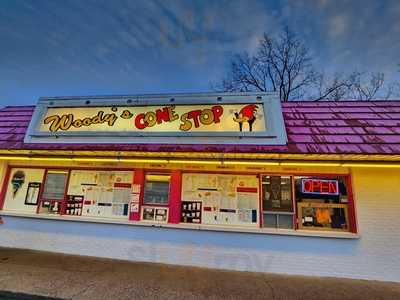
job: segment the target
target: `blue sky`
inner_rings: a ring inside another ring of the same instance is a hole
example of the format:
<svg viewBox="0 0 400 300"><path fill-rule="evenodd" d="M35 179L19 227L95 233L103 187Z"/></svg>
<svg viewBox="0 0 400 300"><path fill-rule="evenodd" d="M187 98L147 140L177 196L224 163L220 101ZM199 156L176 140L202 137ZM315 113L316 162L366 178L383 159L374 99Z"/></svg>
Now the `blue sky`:
<svg viewBox="0 0 400 300"><path fill-rule="evenodd" d="M400 0L343 0L234 1L190 1L74 0L0 0L0 105L34 104L39 96L124 94L209 91L210 83L222 78L232 54L245 50L252 52L256 48L259 37L265 32L275 34L286 23L303 38L315 56L315 66L328 72L346 72L356 69L360 71L384 71L389 79L398 79L400 56Z"/></svg>

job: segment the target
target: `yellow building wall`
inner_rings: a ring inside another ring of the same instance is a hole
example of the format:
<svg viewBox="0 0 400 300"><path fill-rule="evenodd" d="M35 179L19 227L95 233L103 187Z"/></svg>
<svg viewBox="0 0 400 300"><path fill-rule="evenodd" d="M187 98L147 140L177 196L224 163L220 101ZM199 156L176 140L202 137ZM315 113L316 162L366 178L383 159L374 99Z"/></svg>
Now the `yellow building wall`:
<svg viewBox="0 0 400 300"><path fill-rule="evenodd" d="M400 281L400 169L379 168L305 167L255 167L235 166L227 172L302 174L351 174L353 192L355 201L359 238L346 239L262 234L214 232L195 232L191 230L177 230L173 228L152 229L140 226L124 226L114 227L107 224L97 224L5 216L1 227L0 246L23 248L132 260L250 271L325 276L345 277L380 280ZM196 166L180 166L189 172L206 170L223 171L213 166ZM88 163L79 167L97 166L106 168L121 167L134 168L138 165L94 164ZM166 167L162 165L140 166L154 169L162 169ZM55 162L47 163L41 162L40 165L54 166ZM4 168L0 164L0 176ZM15 164L22 166L22 161Z"/></svg>
<svg viewBox="0 0 400 300"><path fill-rule="evenodd" d="M358 229L360 236L360 252L364 254L364 261L372 272L392 274L400 281L400 169L368 168L356 168L351 171L353 184L353 189L356 206L356 217L358 224Z"/></svg>

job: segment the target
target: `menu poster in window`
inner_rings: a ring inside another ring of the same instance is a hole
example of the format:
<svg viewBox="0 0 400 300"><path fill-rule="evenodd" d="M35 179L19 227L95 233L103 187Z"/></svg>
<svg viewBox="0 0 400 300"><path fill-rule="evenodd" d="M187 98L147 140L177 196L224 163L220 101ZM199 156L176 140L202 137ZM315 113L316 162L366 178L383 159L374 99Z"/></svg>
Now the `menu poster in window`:
<svg viewBox="0 0 400 300"><path fill-rule="evenodd" d="M113 202L116 203L129 203L130 201L131 195L131 191L130 187L128 188L114 188L113 191Z"/></svg>
<svg viewBox="0 0 400 300"><path fill-rule="evenodd" d="M114 192L113 188L109 187L100 187L102 188L97 188L97 197L94 199L98 201L98 203L107 203L111 204L113 201L114 196Z"/></svg>
<svg viewBox="0 0 400 300"><path fill-rule="evenodd" d="M230 197L226 195L223 196L225 197L220 197L217 202L220 203L220 208L225 209L235 209L237 205L236 206L237 199L236 199L237 194L235 192L234 197Z"/></svg>
<svg viewBox="0 0 400 300"><path fill-rule="evenodd" d="M37 182L30 182L28 185L27 191L25 199L25 204L28 205L37 205L38 199L41 183Z"/></svg>
<svg viewBox="0 0 400 300"><path fill-rule="evenodd" d="M237 195L237 205L238 209L257 209L258 207L258 194L256 189L256 192L238 192Z"/></svg>
<svg viewBox="0 0 400 300"><path fill-rule="evenodd" d="M198 189L216 189L217 187L217 176L209 174L205 174L207 175L192 175L195 176L194 181L197 188Z"/></svg>
<svg viewBox="0 0 400 300"><path fill-rule="evenodd" d="M235 191L237 184L237 177L235 176L218 176L218 188L224 193L229 194L231 195L235 193Z"/></svg>
<svg viewBox="0 0 400 300"><path fill-rule="evenodd" d="M196 189L195 188L194 179L192 174L183 174L182 179L182 187L184 192L188 191L192 191Z"/></svg>
<svg viewBox="0 0 400 300"><path fill-rule="evenodd" d="M201 222L205 224L226 224L257 225L257 212L259 208L259 179L255 176L250 176L218 174L183 174L182 197L182 201L199 201L202 205L202 209ZM183 222L188 217L185 212L182 214Z"/></svg>
<svg viewBox="0 0 400 300"><path fill-rule="evenodd" d="M112 207L112 214L116 216L127 216L128 214L128 204L113 204Z"/></svg>
<svg viewBox="0 0 400 300"><path fill-rule="evenodd" d="M153 207L143 207L142 210L142 220L153 221L154 221L155 215L155 208Z"/></svg>
<svg viewBox="0 0 400 300"><path fill-rule="evenodd" d="M282 196L281 191L281 177L279 176L271 176L270 179L270 195L269 199L273 208L280 208L281 206L281 200Z"/></svg>
<svg viewBox="0 0 400 300"><path fill-rule="evenodd" d="M120 183L131 184L133 179L132 172L128 171L120 171L115 173L115 183Z"/></svg>
<svg viewBox="0 0 400 300"><path fill-rule="evenodd" d="M252 214L253 216L253 210L243 209L239 209L238 212L238 220L239 222L248 223L252 223L253 221Z"/></svg>
<svg viewBox="0 0 400 300"><path fill-rule="evenodd" d="M182 200L185 201L195 201L199 200L198 197L199 199L197 191L183 191L182 196Z"/></svg>
<svg viewBox="0 0 400 300"><path fill-rule="evenodd" d="M155 220L159 222L167 222L168 210L165 208L156 208L155 213Z"/></svg>
<svg viewBox="0 0 400 300"><path fill-rule="evenodd" d="M66 182L68 173L66 172L48 172L46 178L45 184L44 186L43 197L44 199L53 200L62 200L64 199L65 187Z"/></svg>
<svg viewBox="0 0 400 300"><path fill-rule="evenodd" d="M237 186L240 187L249 187L254 188L258 187L258 182L257 177L253 176L238 176L237 179Z"/></svg>

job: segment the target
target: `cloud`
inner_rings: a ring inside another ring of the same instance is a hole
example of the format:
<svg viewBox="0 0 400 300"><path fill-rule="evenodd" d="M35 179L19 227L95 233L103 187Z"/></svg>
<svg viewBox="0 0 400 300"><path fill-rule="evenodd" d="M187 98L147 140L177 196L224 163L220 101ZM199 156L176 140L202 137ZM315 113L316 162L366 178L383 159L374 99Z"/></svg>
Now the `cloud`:
<svg viewBox="0 0 400 300"><path fill-rule="evenodd" d="M243 51L254 52L263 33L277 34L285 23L297 31L315 55L317 67L335 71L344 71L362 67L367 70L394 70L399 59L400 43L400 2L396 0L377 1L371 0L338 1L316 0L285 0L277 2L227 0L213 1L168 1L92 0L40 1L0 1L0 83L0 95L13 95L33 102L32 94L60 94L67 92L74 94L101 93L124 93L170 91L186 91L207 90L210 81L215 81L223 75L230 55ZM24 89L14 89L15 82L24 83Z"/></svg>
<svg viewBox="0 0 400 300"><path fill-rule="evenodd" d="M335 39L339 37L343 34L349 29L346 15L342 14L340 14L332 17L329 22L329 29L328 33L330 37Z"/></svg>

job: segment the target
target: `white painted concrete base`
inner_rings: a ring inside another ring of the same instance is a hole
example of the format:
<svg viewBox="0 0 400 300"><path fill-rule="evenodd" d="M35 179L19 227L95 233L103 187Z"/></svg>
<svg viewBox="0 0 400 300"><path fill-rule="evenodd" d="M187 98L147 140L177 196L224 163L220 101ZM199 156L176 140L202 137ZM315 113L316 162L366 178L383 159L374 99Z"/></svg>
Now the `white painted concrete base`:
<svg viewBox="0 0 400 300"><path fill-rule="evenodd" d="M0 226L0 246L22 248L119 259L205 267L225 269L319 276L328 276L393 281L400 281L400 268L397 256L387 257L362 250L360 239L343 239L308 237L262 235L258 234L203 231L105 224L34 219L7 216L3 218L4 224Z"/></svg>

